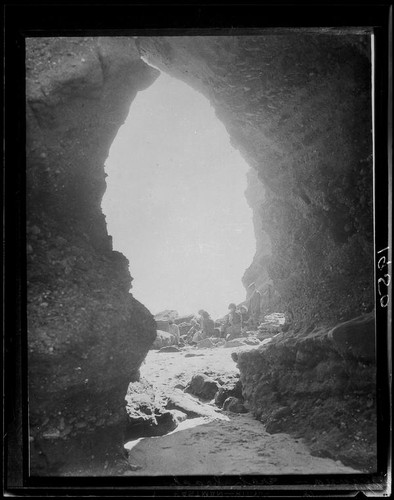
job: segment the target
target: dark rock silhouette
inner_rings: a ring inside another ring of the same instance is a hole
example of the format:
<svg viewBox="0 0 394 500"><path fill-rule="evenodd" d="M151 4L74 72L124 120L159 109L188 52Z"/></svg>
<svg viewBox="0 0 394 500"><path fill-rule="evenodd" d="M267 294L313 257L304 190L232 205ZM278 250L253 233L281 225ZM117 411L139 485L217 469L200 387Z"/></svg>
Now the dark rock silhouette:
<svg viewBox="0 0 394 500"><path fill-rule="evenodd" d="M315 455L339 459L345 464L371 472L376 470L376 439L377 435L376 406L376 366L372 341L374 337L373 315L369 314L341 324L331 330L322 328L300 336L287 338L280 336L263 346L253 349L237 351L235 358L241 375L242 391L246 406L263 422L269 432L284 432L305 438Z"/></svg>
<svg viewBox="0 0 394 500"><path fill-rule="evenodd" d="M214 380L204 374L197 374L192 377L185 390L185 391L207 400L214 399L215 395L219 389L219 384Z"/></svg>

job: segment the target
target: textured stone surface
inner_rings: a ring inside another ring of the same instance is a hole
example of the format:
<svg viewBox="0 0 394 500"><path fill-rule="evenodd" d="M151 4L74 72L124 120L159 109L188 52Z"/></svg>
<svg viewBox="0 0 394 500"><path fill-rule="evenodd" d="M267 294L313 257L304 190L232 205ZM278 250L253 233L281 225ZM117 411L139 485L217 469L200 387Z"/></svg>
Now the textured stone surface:
<svg viewBox="0 0 394 500"><path fill-rule="evenodd" d="M167 401L163 394L157 392L153 386L144 378L139 381L130 383L128 387L127 394L125 398L127 403L126 409L127 415L127 422L124 428L124 442L146 436L156 436L163 435L175 429L178 424L177 415L166 410L165 407Z"/></svg>
<svg viewBox="0 0 394 500"><path fill-rule="evenodd" d="M158 351L161 353L165 353L172 352L172 353L176 352L180 352L181 350L177 347L174 345L172 346L167 346L163 347Z"/></svg>
<svg viewBox="0 0 394 500"><path fill-rule="evenodd" d="M160 330L157 330L156 334L157 332L156 338L154 342L151 347L153 349L160 349L166 346L169 346L175 343L175 339L174 335L173 335L168 332Z"/></svg>
<svg viewBox="0 0 394 500"><path fill-rule="evenodd" d="M241 400L235 397L229 397L224 401L223 406L223 410L228 411L235 413L247 413L247 410L243 404Z"/></svg>
<svg viewBox="0 0 394 500"><path fill-rule="evenodd" d="M332 329L328 334L333 340L338 348L345 356L349 356L371 362L375 362L375 318L373 313L367 316L363 316L341 323Z"/></svg>
<svg viewBox="0 0 394 500"><path fill-rule="evenodd" d="M241 382L238 378L237 380L232 380L228 382L221 386L215 396L215 403L218 407L222 407L225 400L230 397L234 397L242 400L242 387Z"/></svg>
<svg viewBox="0 0 394 500"><path fill-rule="evenodd" d="M197 343L196 347L199 349L204 348L211 348L215 347L215 344L209 337L198 342Z"/></svg>
<svg viewBox="0 0 394 500"><path fill-rule="evenodd" d="M329 329L320 329L306 335L288 339L276 338L269 345L238 352L236 361L241 374L242 392L246 407L250 409L256 417L265 423L269 432L286 432L304 438L315 454L339 459L345 464L369 471L376 470L376 366L373 360L373 349L369 354L367 363L364 351L352 349L354 345L335 341ZM348 324L370 325L372 318L368 315L362 319L358 318ZM343 332L343 324L333 331Z"/></svg>
<svg viewBox="0 0 394 500"><path fill-rule="evenodd" d="M113 139L127 115L128 107L136 92L152 83L158 73L141 61L133 42L129 39L73 38L36 38L27 40L26 54L27 142L27 276L29 372L29 404L31 432L37 446L32 448L32 473L46 474L41 468L42 458L37 455L41 438L57 428L63 440L69 441L80 432L94 432L124 420L124 396L129 382L138 378L138 369L155 337L155 323L148 310L129 294L131 283L127 259L117 252L113 252L100 206L105 187L104 163ZM46 461L51 464L56 460L46 443ZM60 444L56 456L62 456Z"/></svg>
<svg viewBox="0 0 394 500"><path fill-rule="evenodd" d="M220 386L216 381L209 377L203 374L197 374L192 377L186 388L184 392L188 392L204 399L210 400L214 398Z"/></svg>

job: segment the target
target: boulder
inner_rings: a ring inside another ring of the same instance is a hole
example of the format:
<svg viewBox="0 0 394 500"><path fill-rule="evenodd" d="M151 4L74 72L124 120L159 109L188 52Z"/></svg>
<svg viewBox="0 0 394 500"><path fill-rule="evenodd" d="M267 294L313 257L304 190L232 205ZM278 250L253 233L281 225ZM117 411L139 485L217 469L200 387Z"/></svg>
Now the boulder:
<svg viewBox="0 0 394 500"><path fill-rule="evenodd" d="M186 420L187 419L187 415L186 413L179 410L173 409L174 410L169 410L169 413L171 413L175 419L178 424Z"/></svg>
<svg viewBox="0 0 394 500"><path fill-rule="evenodd" d="M154 317L156 321L166 321L171 320L175 321L178 317L179 316L177 311L173 310L165 310L156 314Z"/></svg>
<svg viewBox="0 0 394 500"><path fill-rule="evenodd" d="M272 434L280 432L286 430L286 420L290 415L291 417L292 409L288 406L278 408L272 415L270 419L266 426L266 431Z"/></svg>
<svg viewBox="0 0 394 500"><path fill-rule="evenodd" d="M157 394L153 385L141 377L140 381L134 382L129 384L125 398L127 403L126 407L126 411L130 420L138 420L145 419L156 413L161 409L164 408L165 400L158 394Z"/></svg>
<svg viewBox="0 0 394 500"><path fill-rule="evenodd" d="M240 379L238 379L227 384L219 388L219 389L215 396L215 403L218 407L222 407L224 402L230 397L234 397L242 400L242 385Z"/></svg>
<svg viewBox="0 0 394 500"><path fill-rule="evenodd" d="M169 322L166 320L156 320L156 326L157 330L167 332L169 332Z"/></svg>
<svg viewBox="0 0 394 500"><path fill-rule="evenodd" d="M170 412L165 409L166 400L161 396L157 394L153 386L147 381L142 379L129 385L125 399L127 403L126 408L127 417L127 422L124 429L124 437L125 441L135 439L142 437L163 435L175 429L178 424L176 419Z"/></svg>
<svg viewBox="0 0 394 500"><path fill-rule="evenodd" d="M259 345L260 343L260 341L255 337L250 337L243 339L243 343L247 345Z"/></svg>
<svg viewBox="0 0 394 500"><path fill-rule="evenodd" d="M215 347L215 345L209 337L198 342L196 346L198 349L205 348L211 348Z"/></svg>
<svg viewBox="0 0 394 500"><path fill-rule="evenodd" d="M166 346L161 348L158 352L162 353L169 352L180 352L181 350L177 347L173 345L169 346Z"/></svg>
<svg viewBox="0 0 394 500"><path fill-rule="evenodd" d="M274 324L271 322L264 322L259 325L259 331L274 333L281 331L282 325L278 324Z"/></svg>
<svg viewBox="0 0 394 500"><path fill-rule="evenodd" d="M194 316L193 314L189 314L191 315L182 316L175 319L174 322L176 324L179 326L182 324L186 323L187 324L191 324L191 320L192 320Z"/></svg>
<svg viewBox="0 0 394 500"><path fill-rule="evenodd" d="M349 355L363 361L373 362L375 359L375 317L373 313L367 315L363 315L339 324L328 332L328 337L332 339L338 351L346 356Z"/></svg>
<svg viewBox="0 0 394 500"><path fill-rule="evenodd" d="M192 324L187 322L183 322L179 324L178 325L180 332L180 336L186 335L189 331L192 326Z"/></svg>
<svg viewBox="0 0 394 500"><path fill-rule="evenodd" d="M230 411L234 413L247 413L248 410L246 409L241 400L235 397L229 397L224 401L223 405L223 409L227 411Z"/></svg>
<svg viewBox="0 0 394 500"><path fill-rule="evenodd" d="M168 410L175 409L179 410L182 412L186 413L189 418L200 417L208 417L214 419L228 420L228 418L221 414L214 411L214 409L207 405L202 404L198 401L194 399L190 396L179 391L174 391L174 393L169 396L166 407Z"/></svg>
<svg viewBox="0 0 394 500"><path fill-rule="evenodd" d="M171 334L165 331L159 330L157 330L157 336L153 344L152 345L151 349L160 349L163 347L168 346L174 343L175 339L174 335Z"/></svg>
<svg viewBox="0 0 394 500"><path fill-rule="evenodd" d="M256 337L259 340L264 340L270 337L272 337L272 332L271 332L267 330L264 330L257 332Z"/></svg>
<svg viewBox="0 0 394 500"><path fill-rule="evenodd" d="M197 374L192 377L184 392L188 392L204 399L211 400L219 390L220 386L216 381L204 374Z"/></svg>
<svg viewBox="0 0 394 500"><path fill-rule="evenodd" d="M214 344L215 342L216 347L224 346L226 344L226 340L222 338L217 338L219 339L213 339Z"/></svg>
<svg viewBox="0 0 394 500"><path fill-rule="evenodd" d="M224 347L226 348L239 347L245 345L243 341L244 340L238 339L233 339L235 340L230 340L225 342Z"/></svg>

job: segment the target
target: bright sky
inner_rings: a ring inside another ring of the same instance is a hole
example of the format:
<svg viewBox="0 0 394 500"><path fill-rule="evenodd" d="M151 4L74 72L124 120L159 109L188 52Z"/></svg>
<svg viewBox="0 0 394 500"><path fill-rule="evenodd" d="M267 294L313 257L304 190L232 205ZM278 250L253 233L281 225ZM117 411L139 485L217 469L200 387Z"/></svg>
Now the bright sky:
<svg viewBox="0 0 394 500"><path fill-rule="evenodd" d="M129 115L113 143L106 163L107 189L102 202L103 212L106 216L109 234L113 236L113 247L124 254L130 261L130 272L134 279L131 293L154 314L166 309L175 309L181 314L197 313L198 309L206 309L214 319L228 313L228 303L244 301L246 293L241 281L243 273L252 261L255 251L255 240L252 222L252 213L245 199L247 165L238 152L230 146L228 132L214 114L214 110L206 98L182 82L162 73L152 86L137 95L131 106Z"/></svg>

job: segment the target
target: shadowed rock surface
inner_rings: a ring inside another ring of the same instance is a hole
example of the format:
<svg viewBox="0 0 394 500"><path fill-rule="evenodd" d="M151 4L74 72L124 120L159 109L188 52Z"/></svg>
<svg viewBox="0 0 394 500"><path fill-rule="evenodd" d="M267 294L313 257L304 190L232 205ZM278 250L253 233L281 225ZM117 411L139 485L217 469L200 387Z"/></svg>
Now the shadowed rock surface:
<svg viewBox="0 0 394 500"><path fill-rule="evenodd" d="M113 250L100 206L105 187L104 163L112 142L137 92L152 84L159 72L141 61L140 55L207 95L230 135L232 144L239 149L252 168L246 197L253 209L257 244L255 257L243 280L246 286L253 281L259 285L271 279L280 311L291 308L295 321L284 338L261 350L253 349L238 355L245 399L259 418L275 427L308 435L326 432L317 452L341 456L350 463L370 450L364 461L373 469L374 389L375 364L371 349L371 321L344 329L335 325L373 310L372 168L369 38L363 35L297 34L285 35L228 37L98 38L36 38L27 40L27 252L30 427L33 440L31 460L32 472L45 475L49 466L55 470L58 461L73 460L72 446L80 446L80 436L90 432L107 433L125 420L124 397L129 382L139 378L139 367L156 336L156 324L149 311L129 294L131 279L125 257ZM345 452L333 449L332 444L346 438ZM368 339L356 347L359 326ZM363 434L357 440L356 425Z"/></svg>
<svg viewBox="0 0 394 500"><path fill-rule="evenodd" d="M207 400L211 400L214 398L220 387L220 386L216 381L204 374L195 374L192 378L184 391L195 395L203 399Z"/></svg>
<svg viewBox="0 0 394 500"><path fill-rule="evenodd" d="M99 432L125 419L124 398L129 381L138 379L138 369L156 335L156 325L148 310L129 294L131 283L127 258L113 250L100 206L105 187L104 163L113 140L128 111L128 106L138 90L143 89L154 81L159 73L141 61L133 42L127 39L63 38L36 38L27 40L27 250L30 428L34 442L31 465L33 474L46 474L46 463L65 460L64 448L72 447L72 439L82 432ZM57 439L45 439L49 434Z"/></svg>
<svg viewBox="0 0 394 500"><path fill-rule="evenodd" d="M264 423L268 432L285 432L298 437L304 437L314 454L341 460L344 464L370 472L376 470L376 388L374 350L373 342L375 335L373 314L340 324L332 331L321 329L293 338L277 338L269 344L255 349L244 350L237 353L236 360L241 375L242 391L246 405L258 419ZM367 358L360 347L366 344L370 346Z"/></svg>

